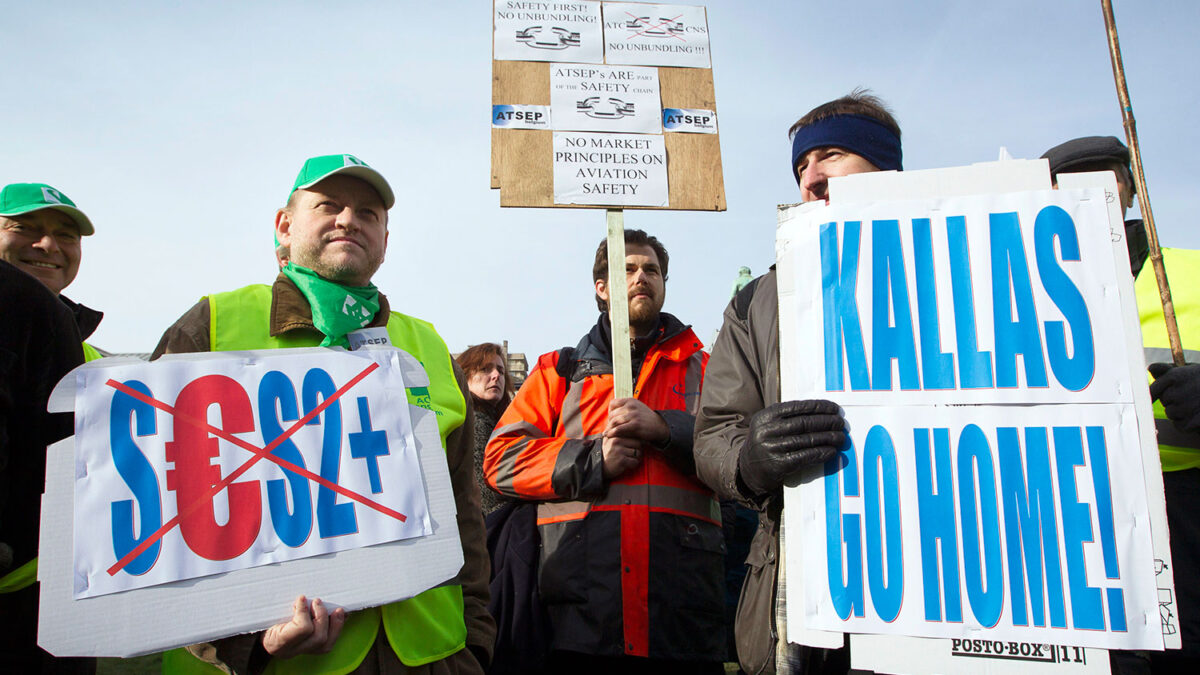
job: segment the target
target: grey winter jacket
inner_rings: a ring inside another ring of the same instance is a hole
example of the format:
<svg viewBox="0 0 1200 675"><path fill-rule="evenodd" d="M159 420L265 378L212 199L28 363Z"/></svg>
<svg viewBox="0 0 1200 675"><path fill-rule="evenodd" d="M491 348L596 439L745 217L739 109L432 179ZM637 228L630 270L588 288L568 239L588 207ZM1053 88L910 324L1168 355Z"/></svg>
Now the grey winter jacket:
<svg viewBox="0 0 1200 675"><path fill-rule="evenodd" d="M780 380L778 330L778 297L775 271L753 281L734 297L725 310L723 324L712 350L702 389L699 413L696 420L694 453L698 477L715 491L720 499L736 499L759 511L759 523L746 561L749 567L736 614L735 637L739 660L743 669L752 674L775 672L775 595L779 538L778 533L782 501L779 493L761 500L744 493L737 477L738 457L747 434L750 415L780 400Z"/></svg>

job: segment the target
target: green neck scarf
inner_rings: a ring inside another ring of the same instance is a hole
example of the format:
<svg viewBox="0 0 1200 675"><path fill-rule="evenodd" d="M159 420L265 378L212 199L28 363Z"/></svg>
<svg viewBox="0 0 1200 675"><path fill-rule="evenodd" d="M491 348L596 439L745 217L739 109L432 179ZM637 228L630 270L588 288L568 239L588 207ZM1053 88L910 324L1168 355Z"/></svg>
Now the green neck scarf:
<svg viewBox="0 0 1200 675"><path fill-rule="evenodd" d="M281 270L298 288L311 305L314 327L325 335L320 346L348 346L346 334L369 325L380 308L378 289L372 284L360 287L348 286L327 280L308 268L290 262Z"/></svg>

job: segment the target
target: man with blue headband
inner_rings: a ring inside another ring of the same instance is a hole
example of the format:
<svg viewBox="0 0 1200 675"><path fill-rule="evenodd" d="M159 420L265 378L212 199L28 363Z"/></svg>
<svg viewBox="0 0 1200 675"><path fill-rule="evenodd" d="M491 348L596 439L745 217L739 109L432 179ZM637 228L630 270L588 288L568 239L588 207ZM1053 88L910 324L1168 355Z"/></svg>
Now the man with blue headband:
<svg viewBox="0 0 1200 675"><path fill-rule="evenodd" d="M749 567L737 613L735 639L741 669L753 673L845 672L849 666L848 650L825 650L790 644L786 640L783 584L776 571L783 568L779 533L783 483L799 475L804 468L829 460L845 441L845 424L837 404L826 400L781 401L779 357L778 301L775 269L749 283L732 300L725 310L723 325L713 347L702 389L694 449L697 473L722 499L734 499L758 511L759 524L746 561ZM792 170L804 202L827 200L829 178L882 170L902 170L899 125L880 99L858 89L846 96L816 107L792 126Z"/></svg>
<svg viewBox="0 0 1200 675"><path fill-rule="evenodd" d="M789 131L792 142L791 166L800 189L802 202L822 200L828 203L828 178L877 171L902 170L902 152L899 126L878 98L860 91L856 91L847 96L817 107L794 124Z"/></svg>

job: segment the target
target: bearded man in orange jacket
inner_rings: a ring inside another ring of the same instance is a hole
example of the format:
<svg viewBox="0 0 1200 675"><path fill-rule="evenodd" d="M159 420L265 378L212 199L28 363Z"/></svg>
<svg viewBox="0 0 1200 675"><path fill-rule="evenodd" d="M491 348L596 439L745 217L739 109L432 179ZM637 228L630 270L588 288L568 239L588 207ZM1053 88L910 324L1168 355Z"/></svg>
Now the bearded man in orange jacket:
<svg viewBox="0 0 1200 675"><path fill-rule="evenodd" d="M634 397L614 399L611 328L607 314L607 241L598 248L592 275L601 317L577 346L543 355L498 424L485 451L484 472L489 484L502 494L538 503L537 523L542 542L538 586L553 626L549 671L579 673L720 673L726 655L723 616L723 541L719 506L711 491L696 478L692 449L694 418L707 357L693 331L663 309L669 258L661 242L638 229L625 232L631 344L615 346L632 350Z"/></svg>

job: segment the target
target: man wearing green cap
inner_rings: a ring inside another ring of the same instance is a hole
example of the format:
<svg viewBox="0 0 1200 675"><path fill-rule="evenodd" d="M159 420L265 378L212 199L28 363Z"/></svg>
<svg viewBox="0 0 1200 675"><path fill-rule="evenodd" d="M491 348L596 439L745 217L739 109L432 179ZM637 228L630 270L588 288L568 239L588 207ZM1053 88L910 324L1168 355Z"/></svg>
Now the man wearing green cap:
<svg viewBox="0 0 1200 675"><path fill-rule="evenodd" d="M15 672L95 672L95 659L54 659L36 645L38 524L45 469L45 446L71 434L70 416L51 434L51 419L64 417L46 413L46 397L61 377L85 357L99 357L99 353L81 340L98 326L102 313L72 302L60 293L76 276L80 261L82 237L95 232L90 220L67 196L43 183L16 183L0 188L0 278L4 299L0 320L5 338L0 345L0 450L0 614L7 628L0 637L0 666ZM63 326L60 319L67 318L73 325Z"/></svg>
<svg viewBox="0 0 1200 675"><path fill-rule="evenodd" d="M167 353L348 345L348 334L364 329L384 330L391 344L413 354L426 368L431 385L407 391L409 402L435 411L453 486L465 563L455 580L406 601L347 614L341 608L330 612L320 599L297 598L291 607L292 619L254 635L238 636L165 654L164 673L217 673L219 664L237 673L444 673L481 673L490 658L496 627L487 611L489 568L478 489L474 479L472 412L466 381L431 324L390 310L387 299L370 282L383 260L388 237L387 212L396 200L384 177L353 155L328 155L309 159L301 170L286 205L275 214L276 256L283 266L272 287L258 285L208 296L190 309L164 335L151 358Z"/></svg>
<svg viewBox="0 0 1200 675"><path fill-rule="evenodd" d="M74 279L78 272L81 256L81 237L94 234L94 228L89 218L61 191L42 183L13 183L0 190L0 258L37 279L61 300L71 310L82 338L86 340L97 328L103 316L100 312L72 301L61 293ZM99 358L101 353L85 342L83 347L86 360Z"/></svg>

